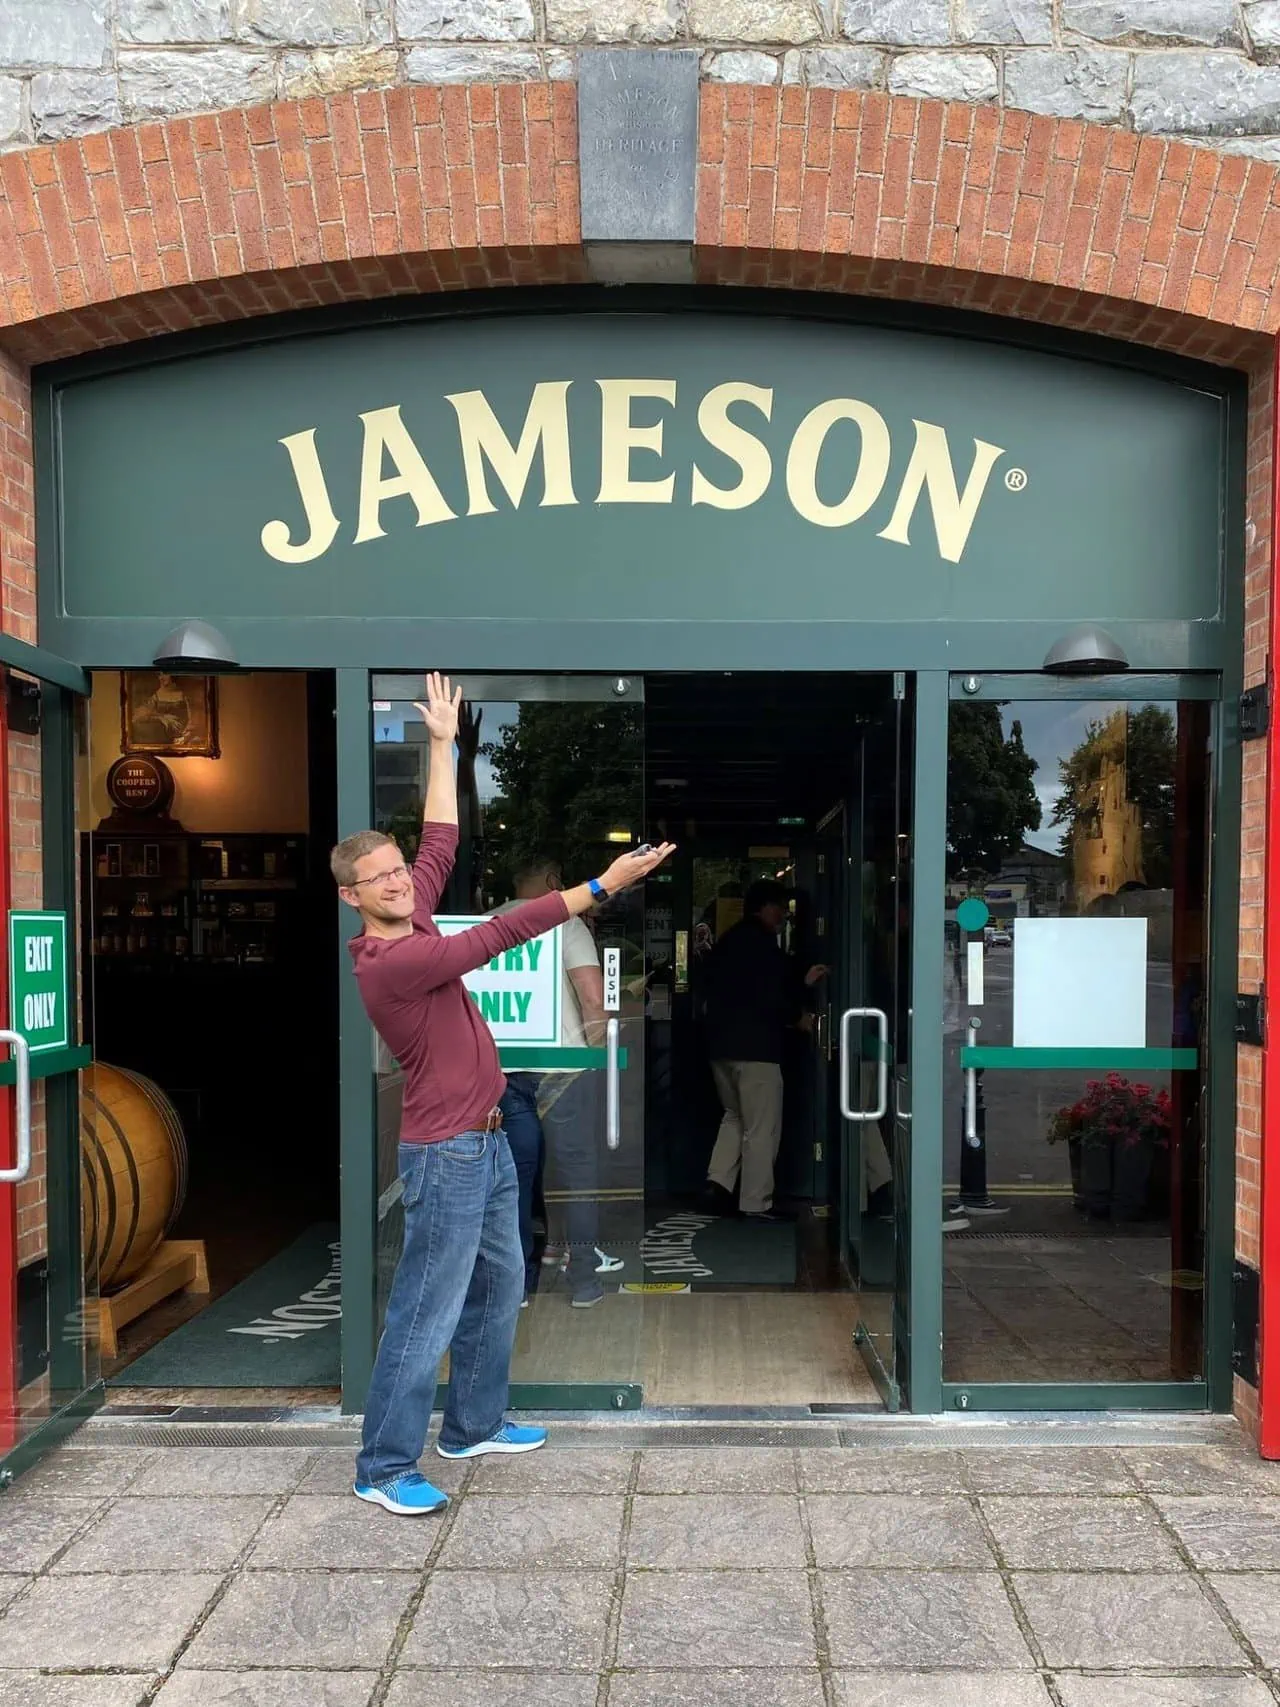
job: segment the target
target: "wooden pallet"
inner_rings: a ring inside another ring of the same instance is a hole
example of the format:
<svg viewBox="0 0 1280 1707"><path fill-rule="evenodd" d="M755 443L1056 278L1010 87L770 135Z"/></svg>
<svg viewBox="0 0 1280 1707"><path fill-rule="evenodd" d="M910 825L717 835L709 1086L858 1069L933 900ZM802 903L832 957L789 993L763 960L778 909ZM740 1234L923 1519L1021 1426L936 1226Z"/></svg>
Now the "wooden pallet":
<svg viewBox="0 0 1280 1707"><path fill-rule="evenodd" d="M166 1240L161 1243L141 1271L120 1291L91 1301L97 1312L99 1341L102 1357L109 1358L117 1356L119 1331L165 1299L179 1292L207 1294L210 1290L205 1244L200 1240Z"/></svg>

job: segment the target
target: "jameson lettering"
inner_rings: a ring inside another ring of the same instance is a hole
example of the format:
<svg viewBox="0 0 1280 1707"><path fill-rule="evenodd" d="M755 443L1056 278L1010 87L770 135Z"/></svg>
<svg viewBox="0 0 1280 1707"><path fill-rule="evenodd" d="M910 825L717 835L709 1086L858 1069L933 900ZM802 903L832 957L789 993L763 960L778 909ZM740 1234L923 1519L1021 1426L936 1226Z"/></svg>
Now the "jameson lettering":
<svg viewBox="0 0 1280 1707"><path fill-rule="evenodd" d="M645 1272L686 1278L710 1278L713 1271L698 1260L693 1251L693 1241L697 1233L713 1223L714 1218L688 1214L678 1214L664 1219L646 1232L640 1244L640 1255Z"/></svg>
<svg viewBox="0 0 1280 1707"><path fill-rule="evenodd" d="M677 410L677 381L656 379L598 379L600 484L587 503L672 505L677 500L727 511L748 509L766 494L780 469L788 503L799 517L817 527L842 529L864 518L884 497L890 512L877 537L905 546L923 497L941 560L959 564L1002 448L976 437L960 456L968 470L959 476L946 431L942 426L913 418L914 435L900 479L891 479L894 460L889 425L869 402L847 397L833 397L808 410L785 446L769 441L774 389L736 381L717 385L698 399L695 418L702 441L737 467L732 485L714 482L696 458L687 470L663 469L665 410ZM512 444L482 390L445 395L456 422L466 490L466 516L496 512L491 479L516 509L523 503L535 460L541 461L542 489L538 507L577 506L581 501L573 464L568 402L573 380L536 383L516 444ZM384 507L391 499L410 499L418 528L456 520L463 511L461 494L448 501L395 404L358 415L363 431L357 507L350 543L362 544L385 537ZM335 510L315 426L279 439L289 459L306 528L299 534L288 520L272 519L261 528L261 545L270 558L289 565L316 562L330 549L345 524ZM852 424L857 433L842 432L833 446L827 440L840 423ZM651 424L636 424L632 407L641 402ZM398 524L403 510L386 518Z"/></svg>
<svg viewBox="0 0 1280 1707"><path fill-rule="evenodd" d="M328 1246L332 1261L328 1272L315 1286L302 1293L296 1302L283 1305L273 1310L268 1318L259 1317L247 1325L230 1328L226 1332L259 1338L269 1345L283 1339L297 1340L309 1332L330 1327L342 1316L341 1291L341 1262L340 1245L335 1241Z"/></svg>

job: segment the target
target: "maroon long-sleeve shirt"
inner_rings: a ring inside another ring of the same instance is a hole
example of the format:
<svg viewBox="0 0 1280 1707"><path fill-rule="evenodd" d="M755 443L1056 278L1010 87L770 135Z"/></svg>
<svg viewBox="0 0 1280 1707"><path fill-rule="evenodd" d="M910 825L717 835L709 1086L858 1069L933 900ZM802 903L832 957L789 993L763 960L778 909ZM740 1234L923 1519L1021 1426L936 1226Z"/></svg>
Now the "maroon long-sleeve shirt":
<svg viewBox="0 0 1280 1707"><path fill-rule="evenodd" d="M366 1013L405 1074L400 1142L430 1144L482 1126L506 1088L493 1039L461 982L462 974L483 966L498 953L530 940L568 920L568 908L558 892L522 905L483 924L445 938L431 918L453 867L459 839L456 825L427 822L413 869L415 902L411 934L393 939L359 935L350 941L355 973Z"/></svg>

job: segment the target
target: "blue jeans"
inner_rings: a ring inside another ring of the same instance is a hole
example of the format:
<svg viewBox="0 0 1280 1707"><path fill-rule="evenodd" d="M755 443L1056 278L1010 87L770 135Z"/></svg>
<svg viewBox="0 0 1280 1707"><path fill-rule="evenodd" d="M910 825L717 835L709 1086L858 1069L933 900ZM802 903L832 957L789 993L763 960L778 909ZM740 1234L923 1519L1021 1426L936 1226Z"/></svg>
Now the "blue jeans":
<svg viewBox="0 0 1280 1707"><path fill-rule="evenodd" d="M525 1292L528 1296L537 1290L540 1266L535 1256L535 1242L533 1222L536 1187L543 1163L545 1148L543 1129L537 1113L537 1076L518 1072L510 1077L501 1104L504 1126L517 1174L519 1194L518 1213L520 1240L525 1266Z"/></svg>
<svg viewBox="0 0 1280 1707"><path fill-rule="evenodd" d="M545 1140L549 1184L566 1195L559 1205L557 1239L568 1246L569 1260L567 1279L574 1292L596 1284L596 1247L599 1237L599 1156L604 1134L605 1076L602 1070L590 1069L571 1074L551 1076L550 1084L539 1086L544 1105L548 1094L553 1098L540 1117Z"/></svg>
<svg viewBox="0 0 1280 1707"><path fill-rule="evenodd" d="M524 1266L519 1248L516 1172L505 1135L468 1132L434 1144L399 1146L405 1225L403 1252L394 1278L366 1404L357 1479L364 1483L382 1482L415 1469L422 1454L433 1405L439 1364L446 1349L450 1351L450 1375L440 1441L456 1449L489 1438L503 1423L508 1395L509 1368L523 1291Z"/></svg>

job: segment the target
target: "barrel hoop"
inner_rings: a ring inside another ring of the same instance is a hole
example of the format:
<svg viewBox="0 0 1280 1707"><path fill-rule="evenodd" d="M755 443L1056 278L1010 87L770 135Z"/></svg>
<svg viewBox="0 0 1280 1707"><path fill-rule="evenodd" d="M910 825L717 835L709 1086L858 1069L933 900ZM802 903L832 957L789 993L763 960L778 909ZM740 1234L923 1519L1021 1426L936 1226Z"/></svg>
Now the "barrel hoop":
<svg viewBox="0 0 1280 1707"><path fill-rule="evenodd" d="M81 1154L82 1191L90 1209L90 1231L86 1254L91 1253L90 1261L86 1264L86 1283L91 1285L96 1283L100 1262L100 1249L98 1238L100 1219L100 1204L95 1172L82 1145Z"/></svg>
<svg viewBox="0 0 1280 1707"><path fill-rule="evenodd" d="M109 1167L100 1141L92 1124L85 1128L82 1115L82 1136L87 1136L96 1154L106 1202L106 1221L105 1236L100 1239L99 1252L109 1249L114 1239L118 1209L113 1176ZM84 1094L95 1106L100 1108L97 1097L87 1088ZM101 1273L101 1258L96 1270Z"/></svg>
<svg viewBox="0 0 1280 1707"><path fill-rule="evenodd" d="M132 1082L142 1091L153 1110L159 1115L167 1137L174 1169L175 1182L172 1207L164 1229L166 1234L171 1230L185 1204L188 1181L188 1151L182 1126L176 1110L165 1092L153 1081L133 1070L122 1068L113 1069Z"/></svg>
<svg viewBox="0 0 1280 1707"><path fill-rule="evenodd" d="M117 1265L117 1270L123 1267L127 1261L136 1237L142 1208L140 1182L130 1144L124 1130L93 1092L89 1092L90 1098L114 1130L119 1140L129 1174L132 1188L131 1218L127 1237Z"/></svg>

